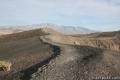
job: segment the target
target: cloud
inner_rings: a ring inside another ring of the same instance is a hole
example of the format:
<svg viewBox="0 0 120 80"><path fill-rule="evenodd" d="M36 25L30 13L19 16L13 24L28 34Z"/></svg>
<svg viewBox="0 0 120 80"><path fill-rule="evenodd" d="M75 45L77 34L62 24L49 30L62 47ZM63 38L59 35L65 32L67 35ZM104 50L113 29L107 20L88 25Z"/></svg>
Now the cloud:
<svg viewBox="0 0 120 80"><path fill-rule="evenodd" d="M112 24L112 25L116 24L120 24L120 0L0 0L0 24L6 23L7 24L8 22L12 24L12 23L16 24L20 23L21 24L28 24L44 22L53 22L54 24L55 20L57 23L63 24L66 22L68 22L68 23L65 24L70 24L69 22L72 22L74 24L78 24L82 23L90 25L93 24Z"/></svg>
<svg viewBox="0 0 120 80"><path fill-rule="evenodd" d="M75 16L79 17L80 16L85 16L83 15L88 16L94 16L99 18L104 17L102 18L107 17L118 18L119 15L120 17L120 9L119 11L120 7L120 6L118 6L112 5L107 3L109 2L101 2L97 0L77 0L77 2L76 2L73 0L71 0L71 3L65 2L61 5L63 7L60 7L60 10L58 12L63 15L69 16L73 17L72 16L76 17Z"/></svg>
<svg viewBox="0 0 120 80"><path fill-rule="evenodd" d="M0 11L2 15L15 16L20 15L18 16L22 15L21 16L25 15L27 16L31 16L31 17L36 15L42 17L42 16L44 17L48 15L48 16L55 15L60 15L73 16L77 16L88 15L93 16L100 17L104 16L103 17L109 16L117 18L120 14L120 6L111 5L111 3L115 3L116 4L120 2L117 0L103 0L105 1L101 0L75 0L77 1L73 0L43 0L45 1L41 0L14 0L8 1L10 0L3 0L5 1L1 0L3 1L0 4Z"/></svg>

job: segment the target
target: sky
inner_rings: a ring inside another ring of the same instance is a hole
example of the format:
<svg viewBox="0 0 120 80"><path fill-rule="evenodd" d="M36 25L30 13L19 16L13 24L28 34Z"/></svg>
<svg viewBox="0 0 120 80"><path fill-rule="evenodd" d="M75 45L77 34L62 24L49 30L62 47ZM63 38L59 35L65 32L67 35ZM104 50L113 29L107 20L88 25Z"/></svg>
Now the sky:
<svg viewBox="0 0 120 80"><path fill-rule="evenodd" d="M120 30L120 0L0 0L0 26L11 25L29 25L46 23L50 23L59 25L74 26L78 26L87 28L95 30L105 31L109 31Z"/></svg>

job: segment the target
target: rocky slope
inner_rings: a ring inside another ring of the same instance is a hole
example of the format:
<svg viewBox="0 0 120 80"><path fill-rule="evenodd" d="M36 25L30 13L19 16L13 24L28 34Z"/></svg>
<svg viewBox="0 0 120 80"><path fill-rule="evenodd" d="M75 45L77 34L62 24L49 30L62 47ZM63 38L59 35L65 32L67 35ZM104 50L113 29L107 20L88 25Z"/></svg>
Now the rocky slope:
<svg viewBox="0 0 120 80"><path fill-rule="evenodd" d="M0 80L24 80L22 79L26 80L26 78L25 79L23 78L24 74L29 74L28 73L30 74L34 73L34 71L36 72L39 67L41 67L42 64L45 64L46 59L47 60L49 61L49 59L53 54L53 49L51 45L45 44L44 43L40 41L39 37L40 35L44 35L47 33L45 33L40 29L36 29L38 30L33 30L17 33L6 35L0 36L0 62L1 60L4 61L8 61L12 63L12 65L10 71L0 71ZM29 75L26 77L28 78L29 78Z"/></svg>
<svg viewBox="0 0 120 80"><path fill-rule="evenodd" d="M60 55L56 56L56 58L52 59L48 64L44 65L38 69L38 71L33 74L32 73L32 78L29 80L86 80L101 79L102 77L106 78L109 77L110 79L114 78L118 78L120 74L120 60L120 53L116 51L107 50L99 48L92 47L88 46L78 45L72 45L59 43L47 38L47 39L44 37L39 37L46 43L51 44L59 47L60 51Z"/></svg>
<svg viewBox="0 0 120 80"><path fill-rule="evenodd" d="M104 36L99 37L91 35L91 36L86 35L82 36L67 36L49 28L41 28L43 29L38 29L12 34L1 36L0 37L0 59L10 61L12 64L11 70L8 72L0 72L0 79L3 80L90 80L103 77L118 78L120 75L120 42L119 37L110 36Z"/></svg>
<svg viewBox="0 0 120 80"><path fill-rule="evenodd" d="M60 35L47 35L42 37L45 38L47 40L49 40L53 42L64 44L78 45L85 46L97 47L98 48L107 49L111 50L120 51L120 40L119 40L117 36L117 38L111 37L75 37Z"/></svg>

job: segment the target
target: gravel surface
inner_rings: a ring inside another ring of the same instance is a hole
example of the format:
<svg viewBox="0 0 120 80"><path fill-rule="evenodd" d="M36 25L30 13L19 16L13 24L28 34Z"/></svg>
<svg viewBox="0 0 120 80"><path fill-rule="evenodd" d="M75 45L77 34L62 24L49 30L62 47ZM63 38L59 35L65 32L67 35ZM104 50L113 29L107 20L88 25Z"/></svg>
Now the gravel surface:
<svg viewBox="0 0 120 80"><path fill-rule="evenodd" d="M120 77L120 53L115 51L106 50L98 48L86 46L80 46L68 45L64 45L57 43L52 42L45 40L44 41L50 44L58 46L60 49L60 55L57 56L53 59L47 64L44 65L38 69L38 71L31 75L31 79L29 80L92 80L98 78L105 78L109 77L110 79L118 77Z"/></svg>

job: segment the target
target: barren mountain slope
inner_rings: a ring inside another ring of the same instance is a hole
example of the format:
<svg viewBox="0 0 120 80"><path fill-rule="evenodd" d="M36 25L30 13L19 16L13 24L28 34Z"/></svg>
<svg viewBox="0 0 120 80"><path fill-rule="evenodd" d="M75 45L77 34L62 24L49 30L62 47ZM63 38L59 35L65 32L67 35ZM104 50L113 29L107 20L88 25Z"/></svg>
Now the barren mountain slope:
<svg viewBox="0 0 120 80"><path fill-rule="evenodd" d="M0 37L0 60L7 61L11 62L12 63L11 70L8 72L4 72L0 71L0 80L19 80L19 76L21 79L22 75L26 72L28 73L32 73L38 68L36 67L40 67L41 63L49 58L53 55L53 49L51 45L45 44L40 41L39 36L47 34L46 32L42 31L42 29L38 29L36 30L32 30L18 33L6 35Z"/></svg>
<svg viewBox="0 0 120 80"><path fill-rule="evenodd" d="M71 36L78 37L94 37L98 38L103 37L111 37L120 39L120 31L116 31L112 32L99 32L87 34L84 34L80 35L82 34L77 35L73 35Z"/></svg>
<svg viewBox="0 0 120 80"><path fill-rule="evenodd" d="M74 37L70 36L58 35L47 35L42 37L46 39L47 40L51 40L49 41L63 44L80 45L87 46L96 47L104 49L108 49L118 51L120 51L120 40L119 40L117 36L117 38L115 37Z"/></svg>
<svg viewBox="0 0 120 80"><path fill-rule="evenodd" d="M79 80L83 79L86 80L90 80L93 78L100 76L113 76L117 77L120 76L120 61L119 42L118 38L110 37L89 37L85 36L79 37L66 36L62 34L51 29L46 28L48 29L39 29L22 32L8 35L1 36L0 39L0 59L4 61L5 60L9 61L12 63L12 67L10 71L11 72L0 72L0 79L3 80L54 80Z"/></svg>
<svg viewBox="0 0 120 80"><path fill-rule="evenodd" d="M102 49L88 46L84 46L80 45L81 46L75 45L73 45L63 44L49 40L48 38L41 37L42 40L46 43L47 43L58 46L60 50L60 55L59 55L54 59L53 59L47 64L40 67L38 71L31 76L33 77L29 80L91 80L102 77L119 77L120 75L120 53L116 51Z"/></svg>

